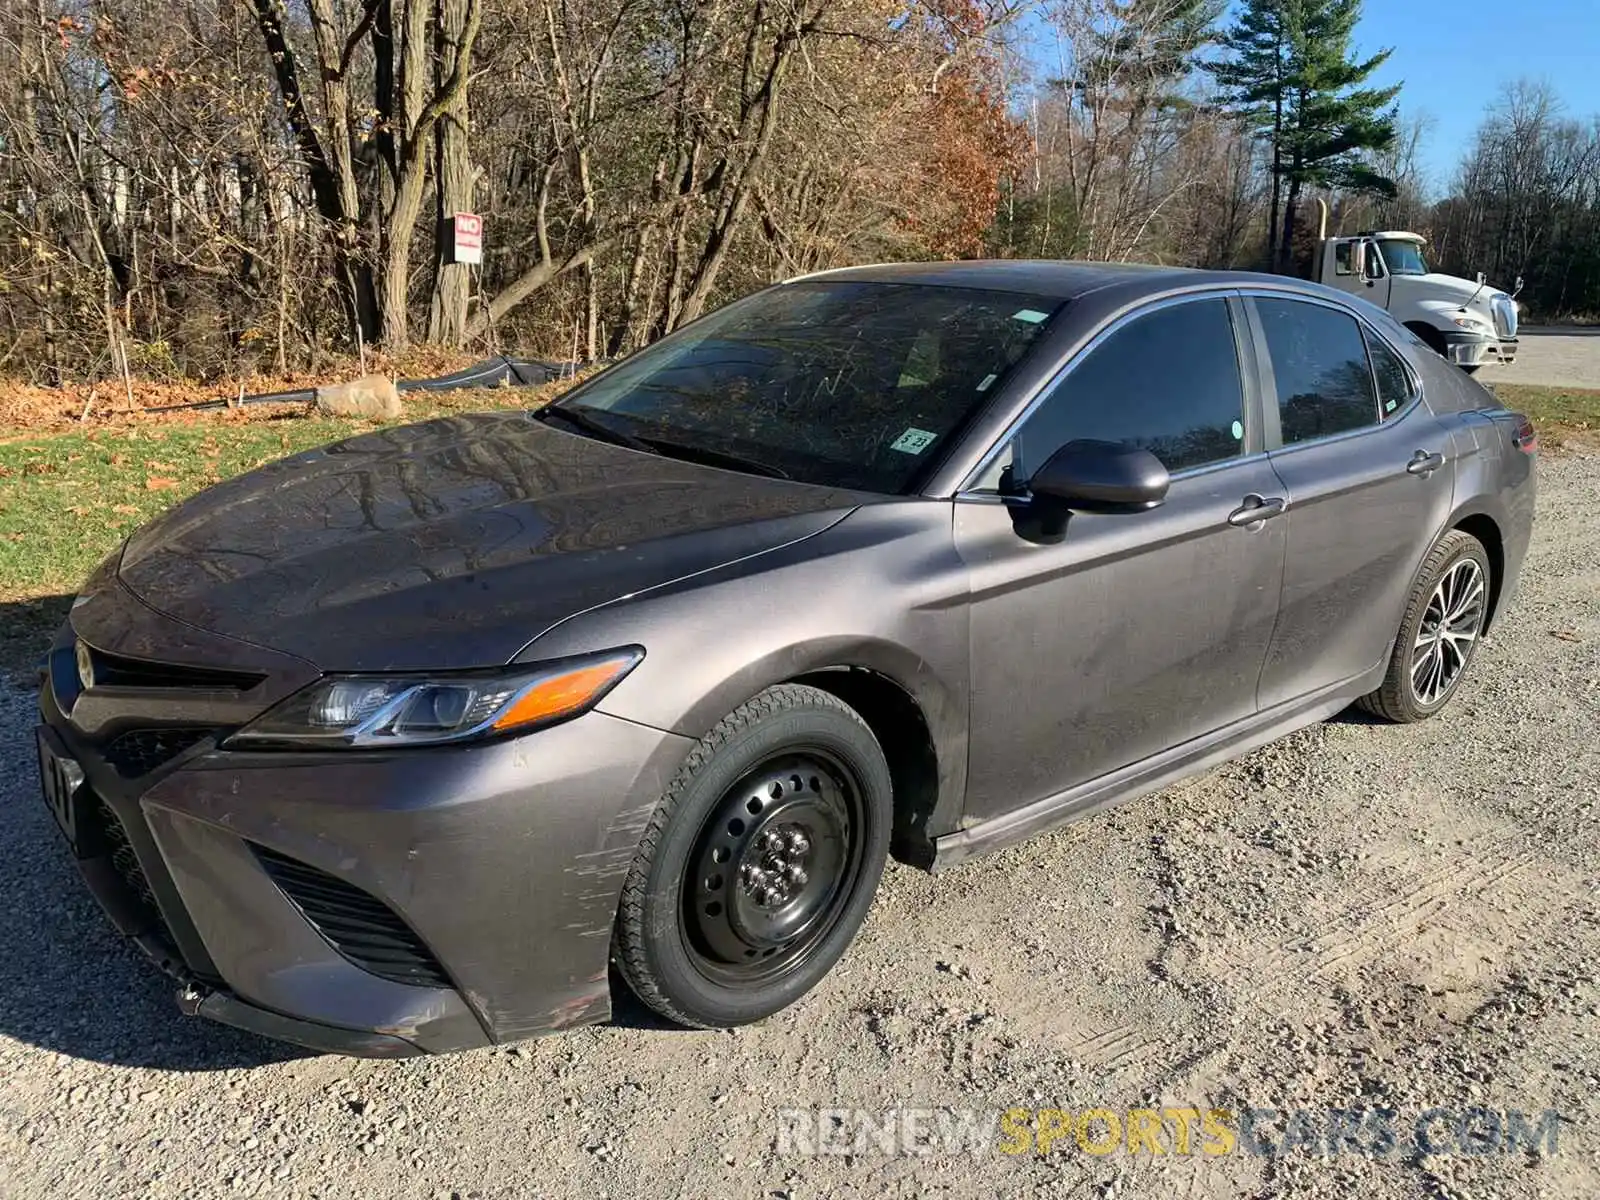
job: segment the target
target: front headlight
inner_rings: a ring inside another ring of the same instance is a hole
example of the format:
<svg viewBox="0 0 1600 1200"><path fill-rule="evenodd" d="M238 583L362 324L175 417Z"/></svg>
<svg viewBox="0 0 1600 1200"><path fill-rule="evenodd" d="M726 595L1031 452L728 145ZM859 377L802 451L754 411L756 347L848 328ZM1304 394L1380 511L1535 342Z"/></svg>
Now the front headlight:
<svg viewBox="0 0 1600 1200"><path fill-rule="evenodd" d="M368 676L328 675L292 695L227 739L224 747L244 749L278 746L373 749L454 742L531 731L581 714L596 705L644 656L643 648L629 647L582 657L488 673Z"/></svg>

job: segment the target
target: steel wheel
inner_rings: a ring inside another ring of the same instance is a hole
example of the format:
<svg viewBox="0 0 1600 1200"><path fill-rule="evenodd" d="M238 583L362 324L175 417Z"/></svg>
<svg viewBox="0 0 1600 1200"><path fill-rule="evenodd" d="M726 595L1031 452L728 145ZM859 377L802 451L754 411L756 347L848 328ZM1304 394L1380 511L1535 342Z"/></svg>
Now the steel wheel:
<svg viewBox="0 0 1600 1200"><path fill-rule="evenodd" d="M683 880L680 922L694 967L712 981L733 986L763 984L796 968L827 938L851 894L862 861L860 784L840 762L820 751L808 750L780 756L759 765L725 793L703 826L691 856L692 870Z"/></svg>
<svg viewBox="0 0 1600 1200"><path fill-rule="evenodd" d="M1435 587L1428 601L1412 650L1409 676L1413 695L1418 704L1429 708L1437 704L1457 685L1482 628L1486 607L1486 580L1479 564L1471 558L1464 558L1451 566Z"/></svg>
<svg viewBox="0 0 1600 1200"><path fill-rule="evenodd" d="M726 715L696 745L652 812L622 891L614 933L614 961L635 995L658 1013L682 1025L727 1028L763 1019L794 1003L818 984L843 954L867 915L887 858L893 814L893 783L883 749L861 715L834 695L804 684L786 683L767 688Z"/></svg>

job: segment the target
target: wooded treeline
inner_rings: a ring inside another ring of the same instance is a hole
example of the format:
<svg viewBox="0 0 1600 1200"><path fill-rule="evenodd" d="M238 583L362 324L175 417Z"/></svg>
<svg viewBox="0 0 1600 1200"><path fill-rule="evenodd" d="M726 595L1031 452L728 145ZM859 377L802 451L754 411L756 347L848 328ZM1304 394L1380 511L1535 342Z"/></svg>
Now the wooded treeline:
<svg viewBox="0 0 1600 1200"><path fill-rule="evenodd" d="M1286 198L1323 187L1378 195L1344 207L1422 225L1449 264L1530 278L1527 296L1558 311L1600 311L1600 175L1595 128L1563 120L1549 94L1522 88L1491 115L1450 199L1435 206L1406 180L1407 136L1392 129L1391 94L1368 90L1349 36L1358 0L1253 0L1261 77L1245 72L1248 28L1224 26L1221 0L0 0L0 372L53 382L134 373L213 378L304 367L367 346L513 347L564 358L624 353L731 297L795 273L860 261L981 255L1145 259L1213 266L1263 266L1294 235ZM482 267L454 264L440 246L448 216L466 210L486 217Z"/></svg>
<svg viewBox="0 0 1600 1200"><path fill-rule="evenodd" d="M994 30L1015 15L1002 0L688 0L0 0L0 369L47 377L113 371L124 346L135 370L227 374L255 364L282 369L365 344L513 345L560 356L620 353L695 317L713 301L784 275L860 259L979 253L1004 171L1023 143L999 90ZM485 215L487 248L482 269L453 264L438 251L443 218L463 210Z"/></svg>

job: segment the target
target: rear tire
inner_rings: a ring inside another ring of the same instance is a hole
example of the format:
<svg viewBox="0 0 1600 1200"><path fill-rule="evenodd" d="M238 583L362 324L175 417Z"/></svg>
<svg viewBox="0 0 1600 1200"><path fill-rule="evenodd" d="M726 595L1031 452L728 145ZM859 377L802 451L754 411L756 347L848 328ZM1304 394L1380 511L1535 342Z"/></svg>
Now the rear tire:
<svg viewBox="0 0 1600 1200"><path fill-rule="evenodd" d="M759 1021L797 1001L823 978L849 945L868 911L887 858L892 812L892 782L882 748L859 714L832 695L811 686L789 684L768 688L721 720L696 746L655 809L625 883L615 929L614 960L632 991L650 1008L679 1024L707 1029Z"/></svg>
<svg viewBox="0 0 1600 1200"><path fill-rule="evenodd" d="M1442 710L1455 693L1481 641L1491 592L1492 568L1482 543L1462 530L1448 530L1426 557L1410 596L1383 683L1380 688L1356 701L1363 710L1397 723L1410 723L1430 718Z"/></svg>

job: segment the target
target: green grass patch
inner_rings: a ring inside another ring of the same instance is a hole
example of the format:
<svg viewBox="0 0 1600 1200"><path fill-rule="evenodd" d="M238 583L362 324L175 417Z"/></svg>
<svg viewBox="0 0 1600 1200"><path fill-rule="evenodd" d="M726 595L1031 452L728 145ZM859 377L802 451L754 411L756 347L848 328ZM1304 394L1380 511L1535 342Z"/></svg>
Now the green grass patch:
<svg viewBox="0 0 1600 1200"><path fill-rule="evenodd" d="M0 431L0 673L25 673L42 654L83 579L130 533L180 500L212 484L283 457L377 427L373 422L316 418L288 413L250 419L203 418L189 422L146 420L124 425L92 425L64 432ZM428 405L408 408L407 421L477 409L538 406L562 388L530 390L490 389L430 397Z"/></svg>
<svg viewBox="0 0 1600 1200"><path fill-rule="evenodd" d="M1503 383L1495 383L1490 388L1508 407L1527 414L1538 428L1541 444L1554 448L1577 442L1593 443L1600 434L1600 390Z"/></svg>

